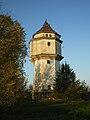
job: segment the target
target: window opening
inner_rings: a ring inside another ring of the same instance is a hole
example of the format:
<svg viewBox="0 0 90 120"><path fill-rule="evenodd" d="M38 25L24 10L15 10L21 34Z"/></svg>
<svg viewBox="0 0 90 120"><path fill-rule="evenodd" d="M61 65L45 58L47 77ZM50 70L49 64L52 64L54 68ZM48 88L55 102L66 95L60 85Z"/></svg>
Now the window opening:
<svg viewBox="0 0 90 120"><path fill-rule="evenodd" d="M49 36L50 37L52 37L51 33Z"/></svg>
<svg viewBox="0 0 90 120"><path fill-rule="evenodd" d="M48 42L47 45L50 46L50 42Z"/></svg>
<svg viewBox="0 0 90 120"><path fill-rule="evenodd" d="M50 60L47 60L47 64L50 64Z"/></svg>
<svg viewBox="0 0 90 120"><path fill-rule="evenodd" d="M46 37L48 37L48 34L46 34Z"/></svg>

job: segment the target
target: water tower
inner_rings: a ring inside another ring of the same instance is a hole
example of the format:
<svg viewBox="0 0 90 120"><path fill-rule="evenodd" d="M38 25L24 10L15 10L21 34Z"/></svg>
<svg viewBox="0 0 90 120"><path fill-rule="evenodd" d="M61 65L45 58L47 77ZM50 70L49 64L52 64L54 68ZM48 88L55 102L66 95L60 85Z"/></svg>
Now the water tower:
<svg viewBox="0 0 90 120"><path fill-rule="evenodd" d="M50 25L46 20L45 22L41 28L34 34L33 35L31 40L30 41L30 60L33 64L34 66L34 76L33 87L33 91L36 92L36 91L41 92L42 90L46 90L48 89L48 85L51 89L53 89L54 79L55 74L56 72L60 67L60 62L63 58L61 48L62 41L60 40L61 36L61 35L54 31Z"/></svg>

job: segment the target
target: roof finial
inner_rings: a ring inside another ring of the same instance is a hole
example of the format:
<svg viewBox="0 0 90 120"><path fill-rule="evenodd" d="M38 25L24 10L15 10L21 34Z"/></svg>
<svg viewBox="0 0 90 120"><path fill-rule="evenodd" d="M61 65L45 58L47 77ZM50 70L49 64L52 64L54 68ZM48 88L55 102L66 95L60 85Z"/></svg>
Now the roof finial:
<svg viewBox="0 0 90 120"><path fill-rule="evenodd" d="M47 22L47 18L46 17L45 22Z"/></svg>

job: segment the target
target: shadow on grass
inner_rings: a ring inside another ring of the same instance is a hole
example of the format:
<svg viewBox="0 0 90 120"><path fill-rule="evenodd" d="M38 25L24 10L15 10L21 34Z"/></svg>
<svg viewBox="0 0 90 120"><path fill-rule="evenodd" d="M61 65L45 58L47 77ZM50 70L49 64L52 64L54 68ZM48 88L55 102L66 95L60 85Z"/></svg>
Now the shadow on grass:
<svg viewBox="0 0 90 120"><path fill-rule="evenodd" d="M27 99L22 99L24 100L19 100L14 106L2 109L0 112L0 120L90 120L90 103L82 103L66 104L61 104L57 102L42 102L34 101Z"/></svg>

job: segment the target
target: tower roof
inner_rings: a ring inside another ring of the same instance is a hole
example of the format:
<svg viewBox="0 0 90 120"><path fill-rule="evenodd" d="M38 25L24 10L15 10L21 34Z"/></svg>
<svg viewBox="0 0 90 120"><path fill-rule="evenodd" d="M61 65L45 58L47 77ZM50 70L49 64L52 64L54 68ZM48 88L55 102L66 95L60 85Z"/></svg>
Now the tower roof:
<svg viewBox="0 0 90 120"><path fill-rule="evenodd" d="M34 35L41 33L54 33L59 35L60 36L59 34L55 32L47 21L45 21L43 25Z"/></svg>

